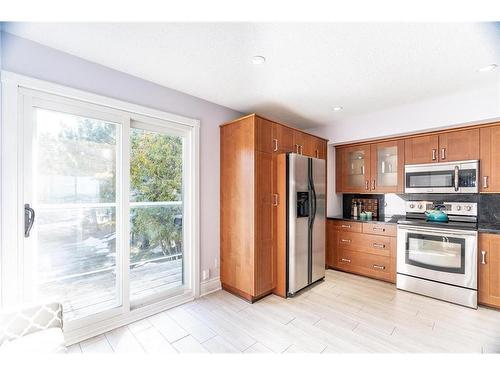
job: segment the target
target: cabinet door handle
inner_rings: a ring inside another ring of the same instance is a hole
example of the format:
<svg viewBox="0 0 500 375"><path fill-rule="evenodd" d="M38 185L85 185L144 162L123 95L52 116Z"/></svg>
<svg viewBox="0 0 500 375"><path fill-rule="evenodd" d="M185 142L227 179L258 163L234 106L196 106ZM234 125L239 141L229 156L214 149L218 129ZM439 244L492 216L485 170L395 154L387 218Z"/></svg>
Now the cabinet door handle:
<svg viewBox="0 0 500 375"><path fill-rule="evenodd" d="M432 160L435 161L436 159L436 149L432 149Z"/></svg>
<svg viewBox="0 0 500 375"><path fill-rule="evenodd" d="M347 224L342 224L341 227L344 228L351 228L351 225Z"/></svg>
<svg viewBox="0 0 500 375"><path fill-rule="evenodd" d="M367 179L365 182L365 190L369 190L369 182Z"/></svg>
<svg viewBox="0 0 500 375"><path fill-rule="evenodd" d="M317 150L315 150L315 154L316 156L314 157L319 158L319 151Z"/></svg>
<svg viewBox="0 0 500 375"><path fill-rule="evenodd" d="M273 150L274 152L278 151L278 139L273 139L273 146L274 144Z"/></svg>
<svg viewBox="0 0 500 375"><path fill-rule="evenodd" d="M485 265L486 263L487 265L486 260L486 251L481 251L481 264Z"/></svg>
<svg viewBox="0 0 500 375"><path fill-rule="evenodd" d="M279 195L277 194L273 194L273 206L278 206L279 202Z"/></svg>
<svg viewBox="0 0 500 375"><path fill-rule="evenodd" d="M488 176L483 176L483 188L488 188Z"/></svg>
<svg viewBox="0 0 500 375"><path fill-rule="evenodd" d="M303 146L301 145L299 145L300 151L301 156L303 153Z"/></svg>
<svg viewBox="0 0 500 375"><path fill-rule="evenodd" d="M374 227L376 226L372 227L372 230L375 231L380 231L385 232L386 229L381 227Z"/></svg>
<svg viewBox="0 0 500 375"><path fill-rule="evenodd" d="M341 239L341 242L346 243L351 243L351 240L349 239Z"/></svg>
<svg viewBox="0 0 500 375"><path fill-rule="evenodd" d="M382 248L382 249L386 247L386 245L384 244L377 243L373 243L373 247L376 248Z"/></svg>
<svg viewBox="0 0 500 375"><path fill-rule="evenodd" d="M384 269L387 267L379 265L375 264L373 264L373 268L382 270L386 270Z"/></svg>
<svg viewBox="0 0 500 375"><path fill-rule="evenodd" d="M446 150L447 149L443 148L441 150L441 159L444 160L446 159Z"/></svg>
<svg viewBox="0 0 500 375"><path fill-rule="evenodd" d="M350 259L342 258L341 260L342 262L351 263L351 260Z"/></svg>
<svg viewBox="0 0 500 375"><path fill-rule="evenodd" d="M375 187L376 181L377 180L373 179L372 184L372 190L375 190Z"/></svg>

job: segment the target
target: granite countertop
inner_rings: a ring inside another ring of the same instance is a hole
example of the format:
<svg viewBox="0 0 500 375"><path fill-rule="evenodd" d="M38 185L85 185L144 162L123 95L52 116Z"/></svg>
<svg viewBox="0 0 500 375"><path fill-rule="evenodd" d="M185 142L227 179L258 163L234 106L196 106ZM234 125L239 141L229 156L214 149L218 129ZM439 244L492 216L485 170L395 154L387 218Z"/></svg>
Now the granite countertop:
<svg viewBox="0 0 500 375"><path fill-rule="evenodd" d="M397 224L397 221L405 217L404 215L382 216L376 219L368 220L363 220L359 218L349 217L345 217L341 215L338 215L334 216L327 216L327 219L336 220L352 221L361 222L367 222L384 223Z"/></svg>
<svg viewBox="0 0 500 375"><path fill-rule="evenodd" d="M479 223L478 226L478 232L483 233L487 233L500 234L500 223L494 224L489 224Z"/></svg>

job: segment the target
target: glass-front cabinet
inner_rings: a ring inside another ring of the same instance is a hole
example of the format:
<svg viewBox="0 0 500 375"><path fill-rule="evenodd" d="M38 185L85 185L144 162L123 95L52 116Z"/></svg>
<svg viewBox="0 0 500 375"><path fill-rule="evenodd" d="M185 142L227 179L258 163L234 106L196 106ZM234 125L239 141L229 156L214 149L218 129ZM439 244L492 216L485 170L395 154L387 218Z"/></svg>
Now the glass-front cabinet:
<svg viewBox="0 0 500 375"><path fill-rule="evenodd" d="M404 169L403 154L404 141L391 141L371 145L372 159L372 165L370 185L371 192L382 192L386 193L393 192L402 192L404 187L403 182Z"/></svg>
<svg viewBox="0 0 500 375"><path fill-rule="evenodd" d="M370 145L366 145L364 146L357 146L344 149L343 153L342 172L343 176L342 180L343 182L342 187L345 192L367 192L370 188L369 184L370 174Z"/></svg>
<svg viewBox="0 0 500 375"><path fill-rule="evenodd" d="M341 193L392 193L403 192L404 158L404 141L390 141L365 145L352 146L340 149L338 154L341 158L340 165L336 178L341 180L341 184L337 185L341 187Z"/></svg>

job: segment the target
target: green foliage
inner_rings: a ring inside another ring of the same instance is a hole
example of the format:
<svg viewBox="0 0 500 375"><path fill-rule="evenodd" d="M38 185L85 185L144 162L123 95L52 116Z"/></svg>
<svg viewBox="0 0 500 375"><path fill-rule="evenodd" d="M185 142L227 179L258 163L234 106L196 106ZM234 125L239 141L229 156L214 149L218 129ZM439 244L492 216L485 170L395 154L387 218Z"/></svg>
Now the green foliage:
<svg viewBox="0 0 500 375"><path fill-rule="evenodd" d="M131 130L131 155L130 162L131 200L135 202L182 202L182 138L135 129ZM157 257L153 249L160 247L163 255L177 254L182 251L182 227L175 224L175 218L182 218L182 205L159 206L137 207L131 210L131 262Z"/></svg>

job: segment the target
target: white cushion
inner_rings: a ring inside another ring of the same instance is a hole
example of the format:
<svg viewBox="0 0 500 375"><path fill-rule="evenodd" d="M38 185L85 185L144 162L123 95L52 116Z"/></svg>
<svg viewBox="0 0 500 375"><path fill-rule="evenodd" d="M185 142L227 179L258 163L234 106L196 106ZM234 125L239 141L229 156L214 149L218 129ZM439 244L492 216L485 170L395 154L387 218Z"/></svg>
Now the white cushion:
<svg viewBox="0 0 500 375"><path fill-rule="evenodd" d="M60 328L50 328L29 334L20 338L11 341L5 342L0 346L0 354L31 353L65 353L66 351L63 332Z"/></svg>

